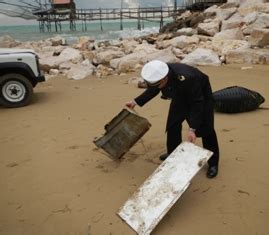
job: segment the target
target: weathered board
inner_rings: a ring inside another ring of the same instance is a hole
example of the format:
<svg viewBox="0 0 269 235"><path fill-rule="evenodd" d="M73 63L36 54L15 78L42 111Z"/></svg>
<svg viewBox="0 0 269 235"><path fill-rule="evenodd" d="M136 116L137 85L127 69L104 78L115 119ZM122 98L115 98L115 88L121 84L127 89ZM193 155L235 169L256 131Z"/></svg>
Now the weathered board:
<svg viewBox="0 0 269 235"><path fill-rule="evenodd" d="M154 172L140 187L118 212L118 215L132 228L140 235L149 235L159 222L184 192L188 187L192 179L207 162L213 153L207 150L188 142L182 142Z"/></svg>
<svg viewBox="0 0 269 235"><path fill-rule="evenodd" d="M97 147L101 148L108 153L110 158L117 160L123 156L149 129L151 125L148 120L126 109L124 109L117 115L107 124L105 126L106 133L100 138L93 140Z"/></svg>

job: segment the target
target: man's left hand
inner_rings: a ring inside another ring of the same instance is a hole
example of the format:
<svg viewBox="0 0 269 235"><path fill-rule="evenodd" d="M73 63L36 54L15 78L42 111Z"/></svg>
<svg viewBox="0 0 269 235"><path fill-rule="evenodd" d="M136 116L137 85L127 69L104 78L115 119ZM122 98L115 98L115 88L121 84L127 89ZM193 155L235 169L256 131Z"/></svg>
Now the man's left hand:
<svg viewBox="0 0 269 235"><path fill-rule="evenodd" d="M197 137L196 136L195 132L191 130L189 130L187 136L187 141L192 142L190 143L195 143Z"/></svg>

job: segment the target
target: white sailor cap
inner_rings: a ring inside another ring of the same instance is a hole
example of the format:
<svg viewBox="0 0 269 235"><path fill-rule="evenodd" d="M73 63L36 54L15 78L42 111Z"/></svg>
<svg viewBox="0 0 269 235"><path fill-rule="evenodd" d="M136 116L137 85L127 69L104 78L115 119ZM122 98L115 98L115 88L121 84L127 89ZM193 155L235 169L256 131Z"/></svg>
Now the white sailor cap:
<svg viewBox="0 0 269 235"><path fill-rule="evenodd" d="M169 68L167 64L161 61L157 60L152 60L144 65L142 69L141 74L142 78L147 82L152 84L157 82L164 78L168 73L169 72Z"/></svg>

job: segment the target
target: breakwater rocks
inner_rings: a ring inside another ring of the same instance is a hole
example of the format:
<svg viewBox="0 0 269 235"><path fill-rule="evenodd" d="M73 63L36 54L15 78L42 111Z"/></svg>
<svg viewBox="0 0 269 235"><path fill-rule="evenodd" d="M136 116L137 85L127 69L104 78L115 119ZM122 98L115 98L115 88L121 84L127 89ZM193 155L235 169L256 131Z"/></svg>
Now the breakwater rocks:
<svg viewBox="0 0 269 235"><path fill-rule="evenodd" d="M219 66L223 64L269 64L269 2L265 0L231 0L222 5L210 7L203 12L194 12L186 11L177 17L176 21L165 26L160 33L152 34L141 37L98 42L90 37L82 37L73 45L66 45L65 39L58 36L53 38L35 42L19 42L13 39L8 36L0 37L0 47L11 47L30 48L35 50L39 54L41 67L45 72L53 76L59 74L63 74L72 79L82 79L88 76L93 75L100 77L131 72L140 68L147 62L153 59L157 59L167 62L180 62L195 65L208 65Z"/></svg>

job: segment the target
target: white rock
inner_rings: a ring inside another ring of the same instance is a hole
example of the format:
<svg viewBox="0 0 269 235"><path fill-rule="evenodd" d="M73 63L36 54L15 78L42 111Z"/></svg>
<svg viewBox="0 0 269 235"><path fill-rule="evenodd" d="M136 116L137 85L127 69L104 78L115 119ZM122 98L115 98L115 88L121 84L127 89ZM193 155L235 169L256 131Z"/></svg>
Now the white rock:
<svg viewBox="0 0 269 235"><path fill-rule="evenodd" d="M220 28L220 22L219 20L216 20L212 21L208 23L199 23L198 26L198 33L201 34L210 36L214 36L215 34L219 32Z"/></svg>
<svg viewBox="0 0 269 235"><path fill-rule="evenodd" d="M222 40L214 39L211 45L213 50L218 52L219 55L226 55L229 51L233 51L239 49L239 50L246 49L250 48L250 43L246 42L248 41L240 40Z"/></svg>
<svg viewBox="0 0 269 235"><path fill-rule="evenodd" d="M197 35L192 36L188 36L182 35L183 36L176 37L170 40L163 41L162 44L163 48L167 48L171 46L182 49L183 48L194 44L198 44L199 42L199 37L195 36Z"/></svg>
<svg viewBox="0 0 269 235"><path fill-rule="evenodd" d="M121 58L116 58L118 59L112 59L110 62L110 67L114 69L117 69L121 60Z"/></svg>
<svg viewBox="0 0 269 235"><path fill-rule="evenodd" d="M155 52L146 55L145 60L147 62L153 60L158 60L162 61L166 63L173 63L180 62L180 61L175 55L173 52L171 47L168 48L163 50L158 50Z"/></svg>
<svg viewBox="0 0 269 235"><path fill-rule="evenodd" d="M133 77L129 79L128 80L128 84L131 85L136 86L134 87L139 87L139 84L143 83L144 81L142 78L138 77Z"/></svg>
<svg viewBox="0 0 269 235"><path fill-rule="evenodd" d="M87 60L84 60L81 64L84 66L88 66L92 65L89 59L85 59Z"/></svg>
<svg viewBox="0 0 269 235"><path fill-rule="evenodd" d="M50 75L54 75L54 76L59 74L60 73L59 70L55 69L50 69L49 73Z"/></svg>
<svg viewBox="0 0 269 235"><path fill-rule="evenodd" d="M237 6L236 8L234 5L233 3L232 7L229 7L221 8L216 5L214 5L206 9L204 12L207 16L207 14L211 15L215 14L216 16L216 18L215 19L220 21L229 19L237 10Z"/></svg>
<svg viewBox="0 0 269 235"><path fill-rule="evenodd" d="M76 80L80 80L92 75L94 75L93 74L95 70L95 66L91 65L92 66L86 66L80 65L76 64L78 65L73 65L69 71L68 69L67 76L70 79Z"/></svg>
<svg viewBox="0 0 269 235"><path fill-rule="evenodd" d="M68 61L63 63L62 62L59 66L59 68L62 72L62 70L67 70L71 69L71 68L74 64L72 62Z"/></svg>
<svg viewBox="0 0 269 235"><path fill-rule="evenodd" d="M129 54L124 56L120 58L112 59L110 62L110 67L111 67L119 71L119 73L124 73L132 71L134 71L142 65L146 61L146 57L147 55L142 49L141 51L134 53Z"/></svg>
<svg viewBox="0 0 269 235"><path fill-rule="evenodd" d="M253 30L250 36L250 41L252 46L264 47L268 45L269 45L269 29L267 28L263 28L265 29L257 29Z"/></svg>
<svg viewBox="0 0 269 235"><path fill-rule="evenodd" d="M243 19L244 22L248 25L253 23L257 20L258 16L258 12L256 11L251 13L250 13L246 15Z"/></svg>
<svg viewBox="0 0 269 235"><path fill-rule="evenodd" d="M244 39L244 37L243 33L240 28L236 28L232 29L224 30L214 35L213 39L223 40L227 39L225 40L240 40Z"/></svg>
<svg viewBox="0 0 269 235"><path fill-rule="evenodd" d="M96 76L100 78L101 77L105 77L111 75L115 74L114 73L114 70L105 66L100 64L101 65L98 65L95 71L96 72Z"/></svg>
<svg viewBox="0 0 269 235"><path fill-rule="evenodd" d="M73 63L77 63L82 61L82 56L80 52L81 51L71 48L65 48L58 57L64 61L72 61Z"/></svg>
<svg viewBox="0 0 269 235"><path fill-rule="evenodd" d="M269 9L269 3L258 2L258 3L256 2L255 4L255 0L252 1L252 3L249 3L245 5L242 5L238 8L238 12L243 16L245 16L250 13L258 11L259 12L261 12L268 13Z"/></svg>
<svg viewBox="0 0 269 235"><path fill-rule="evenodd" d="M125 54L129 54L133 52L135 48L139 45L139 44L140 43L135 40L126 40L128 39L124 40L123 39L122 44Z"/></svg>
<svg viewBox="0 0 269 235"><path fill-rule="evenodd" d="M246 7L255 6L259 4L267 2L267 0L240 0L240 7Z"/></svg>
<svg viewBox="0 0 269 235"><path fill-rule="evenodd" d="M142 51L148 54L151 53L157 52L158 51L155 46L156 45L152 45L147 43L143 43L138 45L137 45L133 51L133 52L137 53L141 51Z"/></svg>
<svg viewBox="0 0 269 235"><path fill-rule="evenodd" d="M59 68L60 64L64 63L65 62L70 61L73 63L78 63L82 61L82 56L78 50L71 48L65 48L61 53L59 56L52 56L51 53L41 53L40 56L40 64L43 66L45 66L56 69Z"/></svg>
<svg viewBox="0 0 269 235"><path fill-rule="evenodd" d="M216 5L212 5L212 6L208 8L203 12L206 13L213 14L213 13L217 14L218 8L218 6Z"/></svg>
<svg viewBox="0 0 269 235"><path fill-rule="evenodd" d="M216 18L221 21L229 19L237 10L237 8L235 7L231 8L224 9L218 8Z"/></svg>
<svg viewBox="0 0 269 235"><path fill-rule="evenodd" d="M247 49L245 50L239 50L229 51L226 56L226 63L229 64L269 64L269 53L268 49Z"/></svg>
<svg viewBox="0 0 269 235"><path fill-rule="evenodd" d="M8 35L3 35L5 36L1 36L0 39L0 48L12 48L20 45L21 43L18 41L17 41L10 36Z"/></svg>
<svg viewBox="0 0 269 235"><path fill-rule="evenodd" d="M247 27L243 29L243 33L247 35L251 34L253 30L254 30L258 28L269 28L269 14L262 13L258 13L257 18L253 23L248 25Z"/></svg>
<svg viewBox="0 0 269 235"><path fill-rule="evenodd" d="M177 29L177 33L182 34L180 35L191 36L197 34L197 29L189 28L182 28L178 30Z"/></svg>
<svg viewBox="0 0 269 235"><path fill-rule="evenodd" d="M221 31L229 29L238 28L239 28L245 24L244 18L238 13L237 13L233 15L230 19L222 21Z"/></svg>
<svg viewBox="0 0 269 235"><path fill-rule="evenodd" d="M123 52L119 50L118 51L114 50L106 50L102 52L99 52L97 53L95 58L94 59L94 63L97 64L109 64L110 61L115 58L119 58L124 56L125 55L124 52Z"/></svg>
<svg viewBox="0 0 269 235"><path fill-rule="evenodd" d="M54 38L47 39L51 42L52 46L66 45L66 40L62 37L58 35L59 36L52 37Z"/></svg>
<svg viewBox="0 0 269 235"><path fill-rule="evenodd" d="M182 63L185 63L191 65L210 65L217 66L221 65L221 62L217 54L211 50L208 49L198 48L191 53L187 55L186 56L182 61Z"/></svg>
<svg viewBox="0 0 269 235"><path fill-rule="evenodd" d="M172 47L171 50L174 55L178 58L182 58L182 57L184 54L182 50L181 49Z"/></svg>
<svg viewBox="0 0 269 235"><path fill-rule="evenodd" d="M87 36L82 36L84 37L80 37L78 40L76 45L75 46L76 49L80 49L83 50L88 49L90 44L92 44L95 40Z"/></svg>

